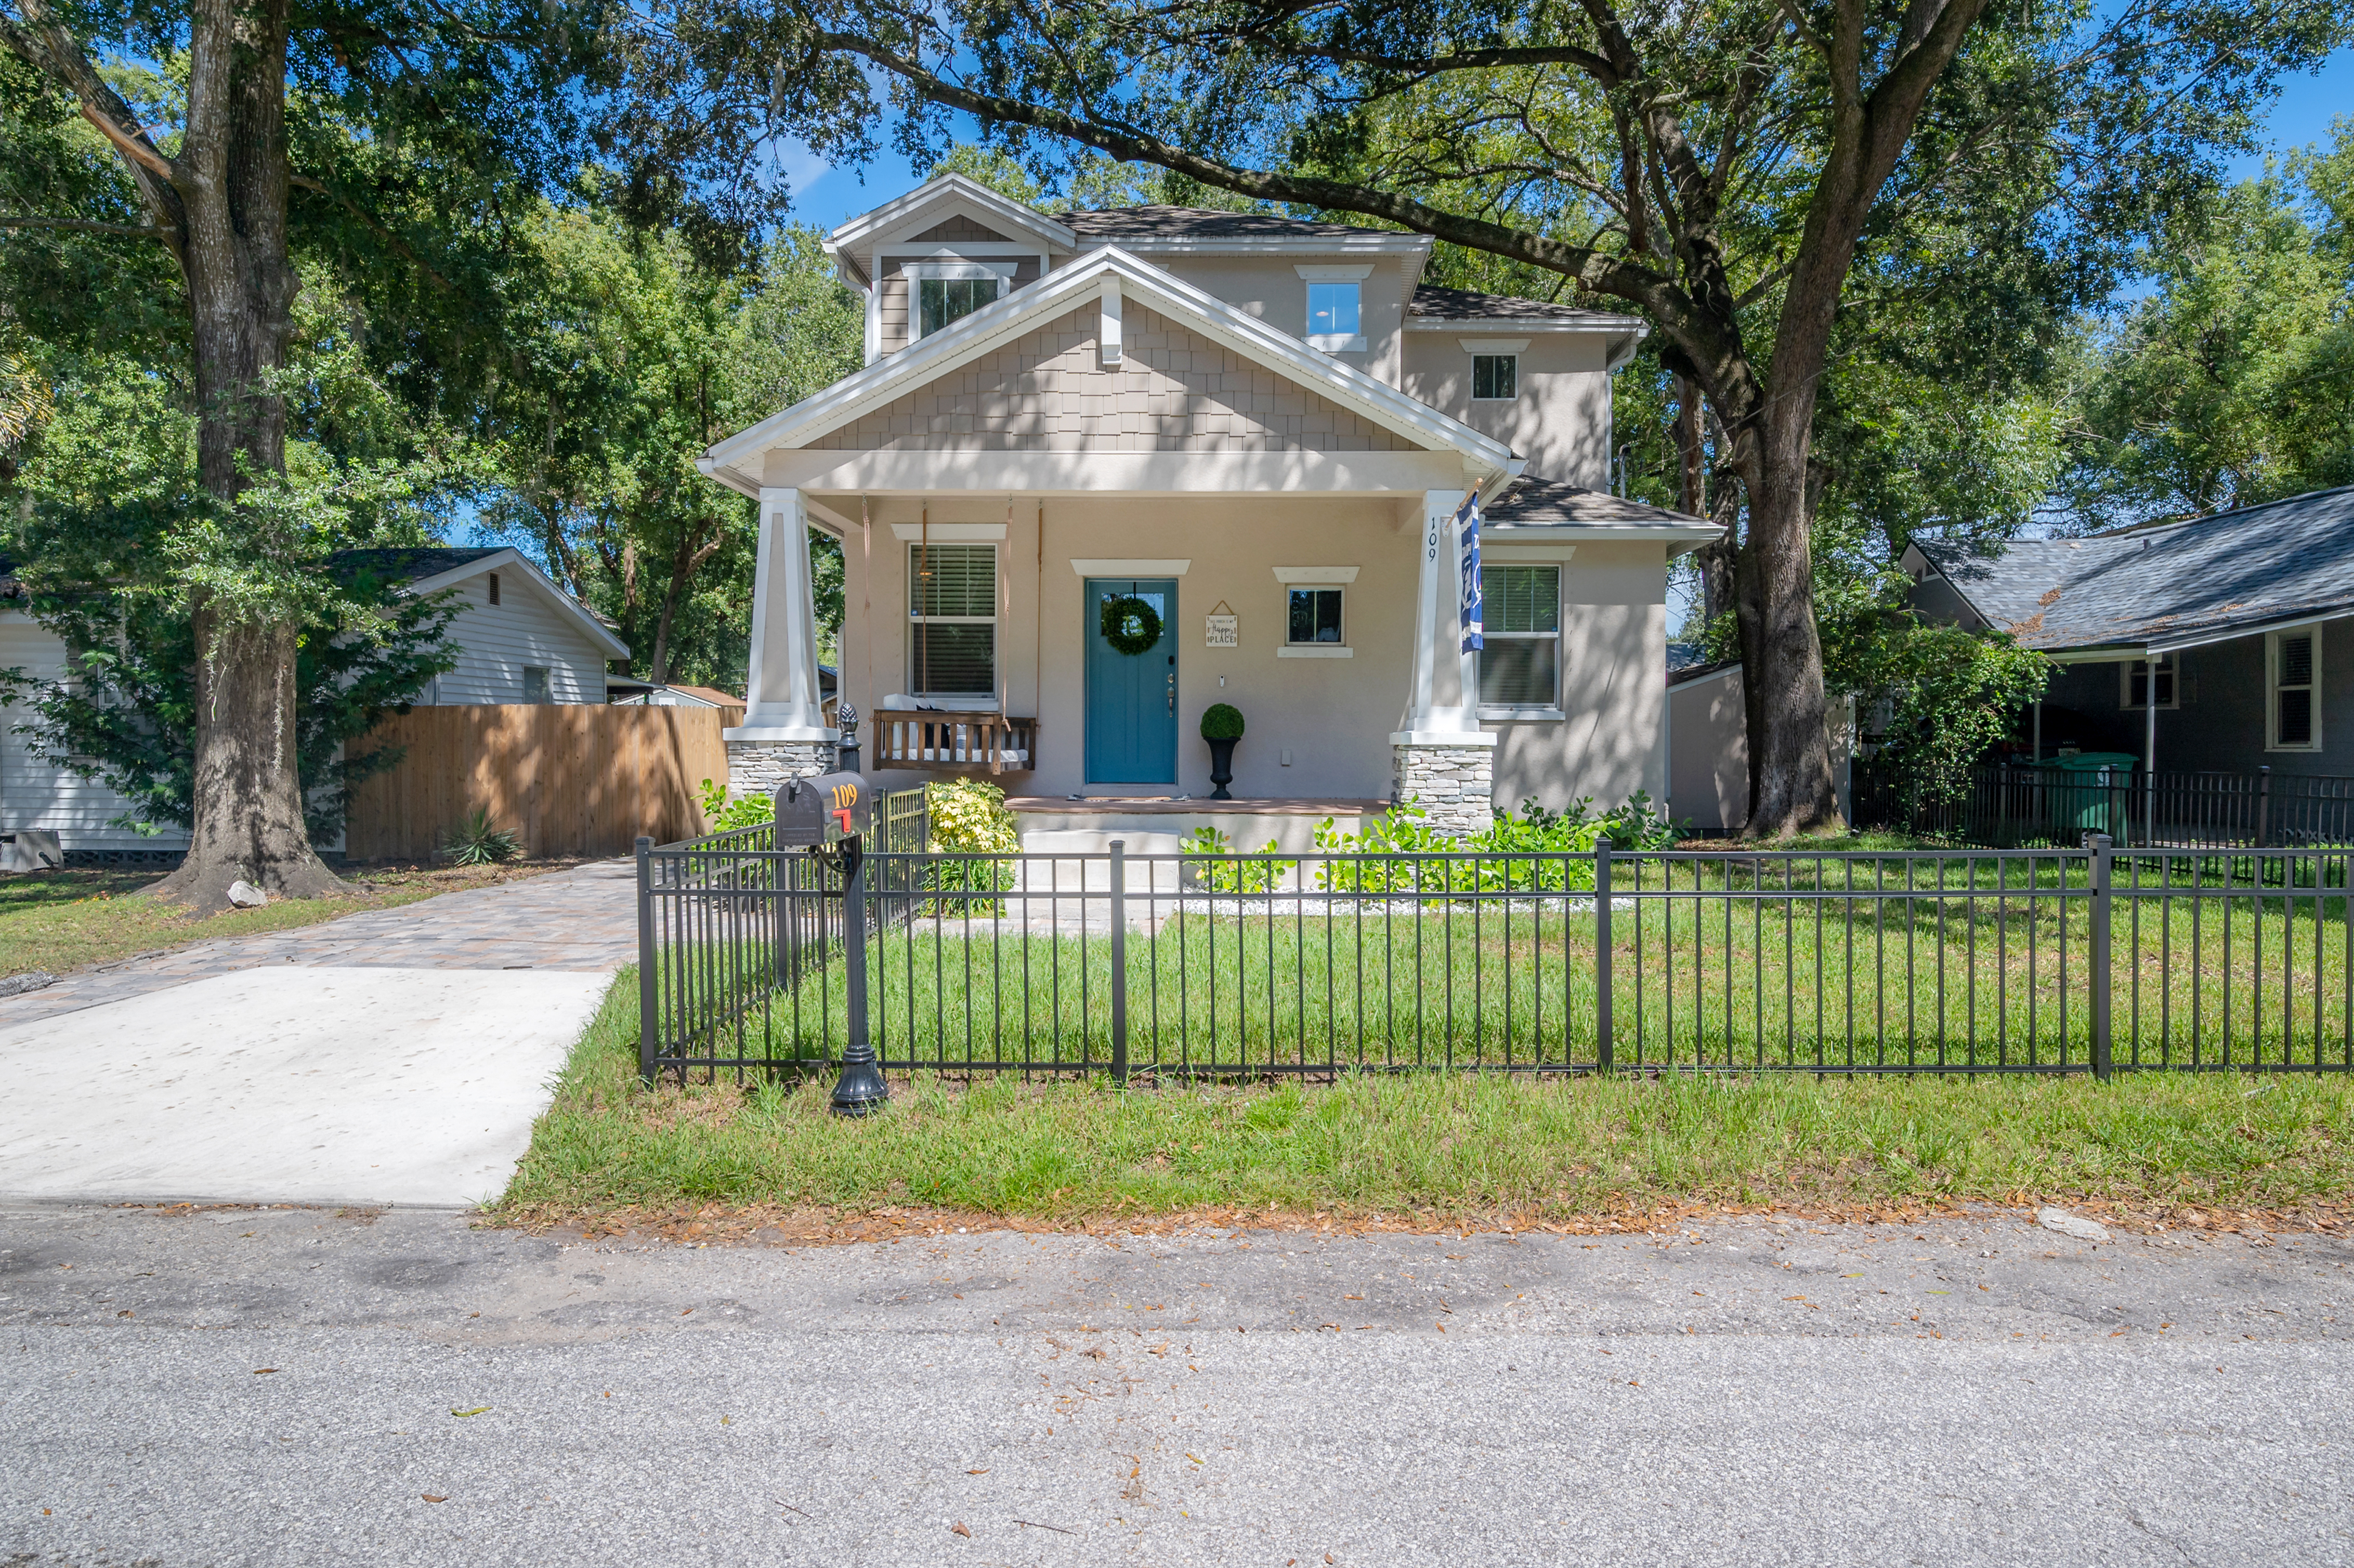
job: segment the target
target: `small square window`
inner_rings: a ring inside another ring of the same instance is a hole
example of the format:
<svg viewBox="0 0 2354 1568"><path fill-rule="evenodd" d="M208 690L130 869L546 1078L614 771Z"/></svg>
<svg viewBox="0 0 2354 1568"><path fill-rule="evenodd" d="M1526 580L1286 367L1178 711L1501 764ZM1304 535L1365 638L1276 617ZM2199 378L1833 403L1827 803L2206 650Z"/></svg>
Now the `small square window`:
<svg viewBox="0 0 2354 1568"><path fill-rule="evenodd" d="M1517 355L1474 355L1472 358L1472 396L1475 400L1509 400L1517 398Z"/></svg>
<svg viewBox="0 0 2354 1568"><path fill-rule="evenodd" d="M527 705L543 705L552 703L551 673L548 668L525 666L523 671L524 702Z"/></svg>
<svg viewBox="0 0 2354 1568"><path fill-rule="evenodd" d="M1293 645L1326 644L1338 646L1344 641L1342 610L1343 589L1337 588L1293 588L1288 590L1288 641Z"/></svg>
<svg viewBox="0 0 2354 1568"><path fill-rule="evenodd" d="M1341 282L1311 281L1309 285L1308 334L1312 337L1330 336L1356 336L1362 333L1360 307L1360 285L1355 281Z"/></svg>

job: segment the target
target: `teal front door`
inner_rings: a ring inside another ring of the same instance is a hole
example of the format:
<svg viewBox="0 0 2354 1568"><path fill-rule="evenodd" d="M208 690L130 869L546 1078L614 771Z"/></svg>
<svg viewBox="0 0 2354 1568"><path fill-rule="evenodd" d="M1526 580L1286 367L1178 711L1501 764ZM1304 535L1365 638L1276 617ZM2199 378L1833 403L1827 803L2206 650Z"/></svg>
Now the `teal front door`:
<svg viewBox="0 0 2354 1568"><path fill-rule="evenodd" d="M1169 785L1176 782L1176 584L1174 579L1088 579L1085 583L1085 763L1088 783ZM1112 629L1104 625L1108 608L1118 622Z"/></svg>

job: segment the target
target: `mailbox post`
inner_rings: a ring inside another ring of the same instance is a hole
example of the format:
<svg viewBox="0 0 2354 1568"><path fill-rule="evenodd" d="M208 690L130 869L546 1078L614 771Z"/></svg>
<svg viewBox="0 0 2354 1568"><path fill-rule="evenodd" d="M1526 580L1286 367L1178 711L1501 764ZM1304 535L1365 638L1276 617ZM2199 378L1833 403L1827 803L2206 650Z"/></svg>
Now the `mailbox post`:
<svg viewBox="0 0 2354 1568"><path fill-rule="evenodd" d="M866 961L866 919L863 841L871 822L864 782L855 774L839 772L788 781L775 796L775 845L779 849L801 846L834 860L842 871L845 959L846 1035L842 1073L831 1102L836 1113L861 1117L888 1102L887 1086L879 1069L869 1030Z"/></svg>

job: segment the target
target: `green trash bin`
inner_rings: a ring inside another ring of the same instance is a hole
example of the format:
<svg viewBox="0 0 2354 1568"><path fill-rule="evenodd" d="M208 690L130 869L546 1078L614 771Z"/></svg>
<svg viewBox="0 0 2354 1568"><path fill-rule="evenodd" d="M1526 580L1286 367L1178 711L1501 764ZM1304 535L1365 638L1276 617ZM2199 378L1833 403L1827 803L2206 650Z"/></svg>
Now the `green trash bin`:
<svg viewBox="0 0 2354 1568"><path fill-rule="evenodd" d="M2056 775L2046 787L2046 817L2056 838L2073 844L2088 833L2107 833L2118 844L2125 844L2131 782L2139 759L2131 754L2114 752L2082 752L2075 755L2044 759L2031 766Z"/></svg>

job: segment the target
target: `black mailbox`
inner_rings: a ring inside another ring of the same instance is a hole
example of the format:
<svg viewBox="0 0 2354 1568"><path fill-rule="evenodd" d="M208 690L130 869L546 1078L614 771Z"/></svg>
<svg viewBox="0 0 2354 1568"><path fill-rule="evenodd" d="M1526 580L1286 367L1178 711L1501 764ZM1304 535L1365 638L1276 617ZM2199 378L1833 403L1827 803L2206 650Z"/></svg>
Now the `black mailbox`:
<svg viewBox="0 0 2354 1568"><path fill-rule="evenodd" d="M832 845L849 838L862 837L868 830L869 818L866 788L857 774L838 772L787 781L774 795L775 844L779 847Z"/></svg>

